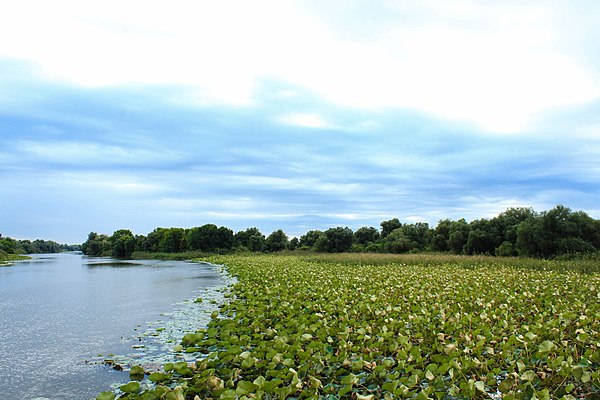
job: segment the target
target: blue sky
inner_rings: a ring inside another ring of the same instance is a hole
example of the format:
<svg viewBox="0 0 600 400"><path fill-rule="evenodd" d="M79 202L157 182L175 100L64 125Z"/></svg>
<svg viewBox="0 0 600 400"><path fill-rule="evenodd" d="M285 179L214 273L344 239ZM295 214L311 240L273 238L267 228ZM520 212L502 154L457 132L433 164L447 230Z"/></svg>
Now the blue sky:
<svg viewBox="0 0 600 400"><path fill-rule="evenodd" d="M337 226L379 226L380 221L397 217L403 222L423 221L435 225L442 218L490 218L509 207L530 206L541 212L560 203L600 219L600 59L597 44L600 39L600 3L593 1L310 1L170 1L114 1L88 2L57 0L53 2L21 1L4 6L0 18L0 118L0 233L11 237L81 243L91 230L109 234L122 227L144 235L158 227L190 227L213 223L239 230L255 226L267 234L281 227L290 236Z"/></svg>

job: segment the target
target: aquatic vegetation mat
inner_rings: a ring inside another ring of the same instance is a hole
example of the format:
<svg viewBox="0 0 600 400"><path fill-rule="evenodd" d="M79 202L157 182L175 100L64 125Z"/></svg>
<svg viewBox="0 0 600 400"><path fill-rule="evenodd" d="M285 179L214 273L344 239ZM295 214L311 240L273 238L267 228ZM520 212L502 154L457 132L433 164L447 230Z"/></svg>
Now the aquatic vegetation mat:
<svg viewBox="0 0 600 400"><path fill-rule="evenodd" d="M210 262L224 265L237 282L232 286L228 302L215 312L207 328L185 335L181 343L182 351L195 356L196 362L167 363L162 372L154 372L148 378L159 386L143 391L136 382L121 387L126 399L435 399L579 399L600 397L600 275L554 268L550 262L546 268L520 268L514 260L509 265L473 258L471 262L428 258L426 262L378 261L368 262L352 255L333 257L265 256L222 256L210 258Z"/></svg>

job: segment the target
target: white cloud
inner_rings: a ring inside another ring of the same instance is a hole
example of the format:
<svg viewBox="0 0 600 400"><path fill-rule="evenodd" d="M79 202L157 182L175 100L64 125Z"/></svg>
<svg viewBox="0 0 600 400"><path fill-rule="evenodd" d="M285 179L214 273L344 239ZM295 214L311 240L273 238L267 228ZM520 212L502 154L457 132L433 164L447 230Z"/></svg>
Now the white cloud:
<svg viewBox="0 0 600 400"><path fill-rule="evenodd" d="M155 150L139 148L129 148L111 145L105 145L93 142L79 142L61 141L49 142L21 141L17 143L16 150L23 153L30 160L36 162L50 162L62 164L68 164L80 166L87 165L105 166L114 165L146 165L180 159L181 155L176 153L171 150Z"/></svg>
<svg viewBox="0 0 600 400"><path fill-rule="evenodd" d="M291 113L280 116L280 117L276 119L285 124L293 125L312 128L332 128L333 126L320 115L316 113Z"/></svg>
<svg viewBox="0 0 600 400"><path fill-rule="evenodd" d="M0 36L7 38L0 45L0 56L31 60L40 65L46 76L89 86L136 84L175 84L189 87L192 94L184 100L195 103L220 102L237 105L252 104L257 81L264 78L281 80L308 89L333 102L359 108L401 107L423 111L445 118L473 123L489 131L512 132L524 130L537 114L549 109L581 103L600 96L600 80L571 48L582 47L569 41L569 19L561 20L561 13L568 3L519 2L514 4L467 1L383 2L399 9L398 16L386 15L386 29L364 40L347 38L322 19L318 5L308 10L302 1L204 2L181 0L172 2L111 0L95 3L60 0L54 2L24 1L6 5L0 18ZM298 114L288 122L311 127L323 127L327 122L314 114Z"/></svg>

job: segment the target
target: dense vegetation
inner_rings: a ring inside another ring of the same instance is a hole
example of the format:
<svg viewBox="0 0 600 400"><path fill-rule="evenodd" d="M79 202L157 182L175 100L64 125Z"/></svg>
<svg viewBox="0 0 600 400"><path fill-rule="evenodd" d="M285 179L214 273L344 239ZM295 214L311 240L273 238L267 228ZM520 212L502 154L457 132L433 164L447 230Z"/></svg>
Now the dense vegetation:
<svg viewBox="0 0 600 400"><path fill-rule="evenodd" d="M434 229L426 223L402 223L396 218L381 222L379 230L373 227L362 227L353 232L349 227L335 227L324 231L312 230L298 238L291 239L281 230L274 231L267 237L256 228L251 228L235 233L229 228L208 224L190 229L176 228L158 228L146 236L133 234L130 230L118 230L111 236L91 232L82 247L85 254L121 257L130 257L134 251L159 253L202 252L207 253L250 252L277 252L283 250L301 250L332 253L351 252L391 253L426 252L445 252L468 255L524 256L542 258L552 258L565 255L597 253L600 249L600 222L581 211L573 212L568 208L560 205L548 211L536 212L529 208L511 208L491 219L480 219L468 222L464 219L455 220L441 219Z"/></svg>
<svg viewBox="0 0 600 400"><path fill-rule="evenodd" d="M10 261L20 260L25 259L29 258L28 257L14 254L10 254L4 251L5 250L0 250L0 265L1 265Z"/></svg>
<svg viewBox="0 0 600 400"><path fill-rule="evenodd" d="M18 240L8 237L4 237L0 233L0 250L8 254L33 254L56 253L64 251L71 251L80 250L80 245L74 245L60 244L54 241L37 239L33 241L27 240Z"/></svg>
<svg viewBox="0 0 600 400"><path fill-rule="evenodd" d="M208 327L182 337L181 350L200 353L196 364L177 363L164 365L164 372L154 372L148 377L159 386L142 393L139 383L134 381L122 386L121 399L358 399L556 399L572 400L600 397L600 271L597 263L488 257L358 254L322 255L238 255L214 256L209 261L224 265L238 281L231 289L229 300L213 318ZM142 379L143 373L139 367L132 370L132 378ZM114 399L114 394L105 392L97 399Z"/></svg>

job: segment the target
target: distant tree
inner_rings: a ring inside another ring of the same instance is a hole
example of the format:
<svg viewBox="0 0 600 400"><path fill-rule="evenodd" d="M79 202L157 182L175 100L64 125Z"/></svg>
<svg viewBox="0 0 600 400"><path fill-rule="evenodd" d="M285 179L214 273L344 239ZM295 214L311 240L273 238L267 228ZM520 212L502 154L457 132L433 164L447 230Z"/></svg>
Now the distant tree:
<svg viewBox="0 0 600 400"><path fill-rule="evenodd" d="M324 232L317 230L312 230L303 235L300 237L299 242L300 248L307 250L317 250L317 244L321 238L326 242L326 238Z"/></svg>
<svg viewBox="0 0 600 400"><path fill-rule="evenodd" d="M0 238L0 249L9 254L15 254L17 249L17 245L16 240L13 239L9 237L2 237L4 238Z"/></svg>
<svg viewBox="0 0 600 400"><path fill-rule="evenodd" d="M160 245L164 237L168 230L169 229L158 227L148 234L146 239L147 247L151 252L162 252Z"/></svg>
<svg viewBox="0 0 600 400"><path fill-rule="evenodd" d="M244 248L250 251L257 252L262 252L266 247L266 239L264 234L256 227L248 228L246 230L237 232L234 236L234 242L236 246Z"/></svg>
<svg viewBox="0 0 600 400"><path fill-rule="evenodd" d="M495 255L498 256L508 257L517 256L518 252L515 245L509 241L504 241L504 242L499 245L499 246L495 248Z"/></svg>
<svg viewBox="0 0 600 400"><path fill-rule="evenodd" d="M517 233L517 243L519 254L528 256L548 258L563 254L574 253L585 253L596 252L600 247L600 233L598 222L583 212L573 212L565 206L558 205L552 209L541 213L529 218L518 226Z"/></svg>
<svg viewBox="0 0 600 400"><path fill-rule="evenodd" d="M299 246L299 240L297 237L293 237L289 242L289 250L296 250Z"/></svg>
<svg viewBox="0 0 600 400"><path fill-rule="evenodd" d="M423 222L419 222L412 224L405 224L400 228L403 232L404 236L410 241L410 250L424 250L430 243L432 235L432 232L430 232L429 225Z"/></svg>
<svg viewBox="0 0 600 400"><path fill-rule="evenodd" d="M114 232L110 239L112 250L112 256L118 258L126 258L130 257L135 249L135 238L133 234L130 230L121 229Z"/></svg>
<svg viewBox="0 0 600 400"><path fill-rule="evenodd" d="M152 251L147 237L143 235L135 235L135 249L136 251L147 252Z"/></svg>
<svg viewBox="0 0 600 400"><path fill-rule="evenodd" d="M469 225L469 231L465 245L463 250L465 254L488 254L493 255L497 246L499 245L498 240L501 236L499 234L495 224L486 219L473 220Z"/></svg>
<svg viewBox="0 0 600 400"><path fill-rule="evenodd" d="M398 219L399 218L394 218L386 221L382 221L380 224L381 228L381 238L384 238L396 229L400 228L402 225Z"/></svg>
<svg viewBox="0 0 600 400"><path fill-rule="evenodd" d="M226 227L222 226L218 228L217 233L218 241L218 245L217 250L225 252L229 251L233 248L234 242L234 232L230 229Z"/></svg>
<svg viewBox="0 0 600 400"><path fill-rule="evenodd" d="M276 252L281 251L286 249L288 245L288 238L286 234L280 229L280 230L275 231L268 236L266 240L266 246L268 251L272 252Z"/></svg>
<svg viewBox="0 0 600 400"><path fill-rule="evenodd" d="M109 255L112 253L112 249L110 241L108 236L103 234L98 234L95 232L90 232L87 240L83 243L81 247L82 251L85 255L94 256L98 256Z"/></svg>
<svg viewBox="0 0 600 400"><path fill-rule="evenodd" d="M439 221L437 225L433 231L432 238L432 246L433 250L437 251L446 252L450 250L449 245L450 232L452 224L452 221L448 219L444 219Z"/></svg>
<svg viewBox="0 0 600 400"><path fill-rule="evenodd" d="M188 250L196 251L197 250L209 252L212 252L219 248L219 236L218 227L213 224L206 224L202 226L191 228L186 232L187 246Z"/></svg>
<svg viewBox="0 0 600 400"><path fill-rule="evenodd" d="M317 251L335 253L345 252L349 251L352 245L353 237L353 231L347 227L338 227L334 228L331 228L325 231L323 236L319 237L315 246Z"/></svg>
<svg viewBox="0 0 600 400"><path fill-rule="evenodd" d="M35 245L29 240L19 240L17 243L17 248L16 252L20 254L32 254L37 253L37 249Z"/></svg>
<svg viewBox="0 0 600 400"><path fill-rule="evenodd" d="M361 245L366 246L367 244L376 242L380 236L379 232L376 228L372 227L367 227L365 226L358 229L354 232L354 242Z"/></svg>
<svg viewBox="0 0 600 400"><path fill-rule="evenodd" d="M468 238L469 231L470 231L468 224L463 217L457 221L453 221L451 224L449 233L448 246L451 251L456 254L462 254Z"/></svg>
<svg viewBox="0 0 600 400"><path fill-rule="evenodd" d="M529 218L535 216L535 212L530 208L518 207L508 208L508 209L492 219L491 221L496 227L498 234L497 242L502 243L507 241L511 243L516 247L517 239L517 229L520 224Z"/></svg>
<svg viewBox="0 0 600 400"><path fill-rule="evenodd" d="M413 242L406 236L405 231L401 228L397 228L387 235L383 241L385 250L390 253L405 253L413 249Z"/></svg>
<svg viewBox="0 0 600 400"><path fill-rule="evenodd" d="M160 252L173 253L183 252L187 248L185 238L185 233L184 229L180 228L170 228L166 229L158 245Z"/></svg>

